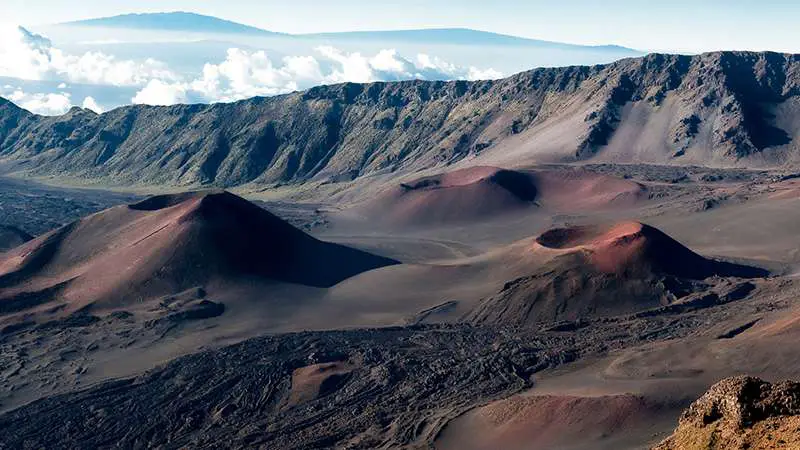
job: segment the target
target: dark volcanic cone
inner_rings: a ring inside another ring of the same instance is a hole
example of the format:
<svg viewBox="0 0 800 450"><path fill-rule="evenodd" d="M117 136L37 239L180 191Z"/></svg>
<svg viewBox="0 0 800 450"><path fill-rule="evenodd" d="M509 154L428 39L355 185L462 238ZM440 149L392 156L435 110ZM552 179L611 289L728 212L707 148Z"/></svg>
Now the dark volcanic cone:
<svg viewBox="0 0 800 450"><path fill-rule="evenodd" d="M57 298L66 302L66 311L73 311L88 305L120 306L211 284L234 286L268 282L292 283L315 287L328 287L362 272L395 263L395 261L343 246L317 240L256 205L227 192L212 193L203 192L154 197L133 205L116 207L82 219L29 242L0 256L0 312L14 312L29 309Z"/></svg>

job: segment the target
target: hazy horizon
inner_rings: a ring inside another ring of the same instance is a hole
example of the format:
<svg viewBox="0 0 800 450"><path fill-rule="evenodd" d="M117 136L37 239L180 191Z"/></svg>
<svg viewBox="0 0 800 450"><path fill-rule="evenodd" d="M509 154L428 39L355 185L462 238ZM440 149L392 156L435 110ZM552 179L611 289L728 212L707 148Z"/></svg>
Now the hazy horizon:
<svg viewBox="0 0 800 450"><path fill-rule="evenodd" d="M618 0L600 4L586 0L556 3L547 1L498 0L490 3L472 0L427 2L418 0L399 2L369 2L361 0L347 0L331 4L308 0L295 0L289 7L283 2L272 0L260 3L253 0L196 2L188 0L144 1L131 6L130 2L90 0L68 5L56 0L9 0L0 7L0 22L30 26L65 22L132 13L184 11L213 16L272 31L297 34L351 31L364 31L430 28L469 28L535 39L584 45L617 45L648 51L697 52L720 50L767 50L795 53L800 52L800 30L793 22L800 12L800 3L781 1L728 1L712 0L701 2L678 0L662 4L651 4L644 8L636 1Z"/></svg>
<svg viewBox="0 0 800 450"><path fill-rule="evenodd" d="M631 0L620 0L599 5L583 0L562 4L540 1L499 0L491 3L473 1L405 2L372 2L349 0L333 4L296 0L288 8L285 2L165 0L140 2L133 6L125 2L90 0L68 5L54 0L10 0L0 4L0 95L29 110L42 114L62 114L75 105L101 112L125 104L168 105L178 103L209 103L280 94L332 83L407 80L462 80L495 79L539 67L603 64L651 52L690 54L716 50L800 51L800 29L791 23L792 13L800 12L800 6L777 2L725 2L714 0L697 4L682 0L643 9ZM208 16L213 20L167 17L167 27L157 30L125 27L59 27L54 24L137 13L178 11ZM328 35L305 39L233 32L230 26L214 18L274 32L296 34L373 31L355 36ZM380 32L423 29L468 29L543 41L539 43L507 39L479 33L418 34L412 37ZM188 23L193 32L184 32L169 26Z"/></svg>

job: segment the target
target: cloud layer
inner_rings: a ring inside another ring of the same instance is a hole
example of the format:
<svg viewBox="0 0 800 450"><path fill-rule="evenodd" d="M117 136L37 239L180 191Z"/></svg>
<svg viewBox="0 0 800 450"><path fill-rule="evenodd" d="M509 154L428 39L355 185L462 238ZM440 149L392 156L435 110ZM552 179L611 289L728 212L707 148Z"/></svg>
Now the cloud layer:
<svg viewBox="0 0 800 450"><path fill-rule="evenodd" d="M0 95L27 110L38 114L47 115L60 115L65 113L75 105L72 98L72 94L63 90L50 93L34 93L26 92L22 87L10 85L2 85L0 88ZM100 106L94 98L90 96L85 96L80 106L98 113L102 113L105 109ZM60 85L59 89L66 89L67 85Z"/></svg>
<svg viewBox="0 0 800 450"><path fill-rule="evenodd" d="M163 105L190 101L233 101L258 96L270 96L309 88L317 85L350 82L364 83L378 81L391 81L411 79L441 80L462 79L472 80L501 78L502 74L492 69L480 70L474 67L460 67L421 53L413 60L406 59L392 49L381 50L375 56L365 56L359 53L347 53L329 46L315 48L315 56L290 56L282 58L279 64L274 64L264 51L248 51L235 48L228 49L226 60L218 64L206 63L200 77L188 82L169 83L153 80L135 96L132 102Z"/></svg>
<svg viewBox="0 0 800 450"><path fill-rule="evenodd" d="M71 55L54 46L50 40L20 27L5 27L0 30L0 76L12 77L28 80L60 80L78 83L97 84L119 86L135 86L144 85L151 79L178 80L177 76L168 69L166 64L150 58L140 62L129 60L118 60L112 55L92 51L79 55Z"/></svg>
<svg viewBox="0 0 800 450"><path fill-rule="evenodd" d="M413 58L406 58L393 49L382 50L373 55L350 53L328 46L316 47L311 55L287 56L274 61L265 51L253 51L229 48L224 61L206 63L200 73L193 75L178 75L166 63L150 58L140 61L118 59L97 50L74 56L58 48L48 39L19 27L0 29L0 76L29 80L39 80L132 88L135 92L130 103L162 105L190 102L233 101L258 96L270 96L305 89L322 84L420 79L435 80L500 78L502 74L494 70L458 66L430 55L420 54ZM62 90L68 86L62 83L58 92L40 93L26 93L17 88L2 90L0 94L34 112L45 114L58 114L68 110L72 103L70 93ZM92 97L86 97L80 105L99 112L108 107Z"/></svg>
<svg viewBox="0 0 800 450"><path fill-rule="evenodd" d="M27 93L17 87L7 85L0 88L0 96L4 97L23 108L36 113L48 115L59 115L68 111L72 105L71 94L63 92L57 93Z"/></svg>

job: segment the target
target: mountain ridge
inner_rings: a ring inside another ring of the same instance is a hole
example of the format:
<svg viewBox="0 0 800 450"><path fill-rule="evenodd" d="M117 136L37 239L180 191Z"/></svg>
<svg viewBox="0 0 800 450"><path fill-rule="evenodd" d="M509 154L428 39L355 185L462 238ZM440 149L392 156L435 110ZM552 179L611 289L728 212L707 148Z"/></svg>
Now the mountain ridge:
<svg viewBox="0 0 800 450"><path fill-rule="evenodd" d="M329 85L270 98L254 98L230 104L121 107L100 115L76 109L57 117L36 116L6 102L0 102L0 157L33 175L66 176L121 185L221 186L268 185L313 181L340 182L378 174L399 174L456 164L518 167L540 163L562 163L592 161L727 167L782 167L800 164L800 113L800 55L746 52L720 52L691 56L655 54L604 65L533 69L497 81L411 81Z"/></svg>

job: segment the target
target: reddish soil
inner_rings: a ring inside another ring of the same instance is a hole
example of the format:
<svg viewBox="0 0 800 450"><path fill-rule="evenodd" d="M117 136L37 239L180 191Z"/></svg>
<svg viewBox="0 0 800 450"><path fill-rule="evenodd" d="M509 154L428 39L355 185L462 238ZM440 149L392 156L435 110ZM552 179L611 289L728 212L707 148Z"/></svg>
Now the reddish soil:
<svg viewBox="0 0 800 450"><path fill-rule="evenodd" d="M296 405L315 400L329 393L337 388L347 377L349 373L353 371L353 366L345 362L331 362L311 365L296 369L292 375L292 385L288 405Z"/></svg>
<svg viewBox="0 0 800 450"><path fill-rule="evenodd" d="M543 171L521 171L481 166L456 170L418 179L389 188L375 198L355 208L360 214L393 226L412 225L432 225L481 221L501 215L534 207L544 207L554 210L593 210L629 206L638 201L644 191L643 187L637 183L607 176L582 172L554 173Z"/></svg>
<svg viewBox="0 0 800 450"><path fill-rule="evenodd" d="M713 275L726 276L752 276L765 275L764 271L752 270L746 267L705 258L694 252L654 227L636 222L624 222L608 227L598 227L588 226L552 229L539 236L536 241L541 246L570 252L585 251L596 268L605 273L620 273L635 267L648 267L655 271L674 276L693 279L703 279Z"/></svg>
<svg viewBox="0 0 800 450"><path fill-rule="evenodd" d="M615 395L592 397L557 396L516 396L491 403L469 412L448 426L453 429L445 429L437 443L437 448L448 449L501 449L568 448L573 442L601 442L625 431L639 422L646 421L648 411L657 407L647 403L643 398L632 395Z"/></svg>

